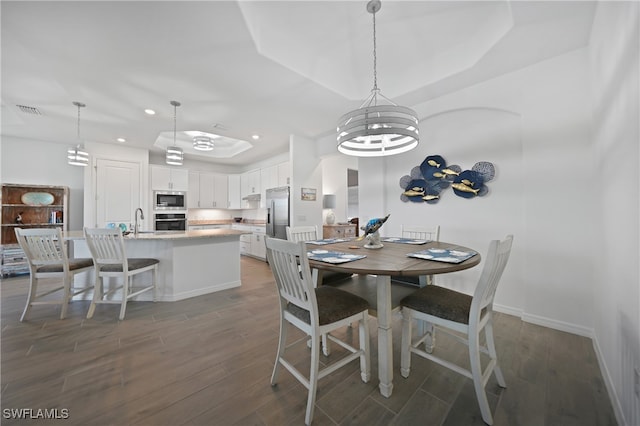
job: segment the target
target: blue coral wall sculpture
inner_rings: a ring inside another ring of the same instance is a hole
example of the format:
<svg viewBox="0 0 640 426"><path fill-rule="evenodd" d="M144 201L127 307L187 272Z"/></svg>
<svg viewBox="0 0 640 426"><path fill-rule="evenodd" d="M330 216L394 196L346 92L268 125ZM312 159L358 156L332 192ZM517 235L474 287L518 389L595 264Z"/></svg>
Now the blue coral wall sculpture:
<svg viewBox="0 0 640 426"><path fill-rule="evenodd" d="M406 175L401 178L399 184L402 189L401 200L407 202L434 204L440 200L441 193L446 189L451 187L455 195L465 198L472 198L488 194L487 182L491 181L495 176L495 168L492 163L483 161L477 163L469 170L463 170L459 165L447 165L445 159L439 155L430 155L422 163L411 170L410 175Z"/></svg>

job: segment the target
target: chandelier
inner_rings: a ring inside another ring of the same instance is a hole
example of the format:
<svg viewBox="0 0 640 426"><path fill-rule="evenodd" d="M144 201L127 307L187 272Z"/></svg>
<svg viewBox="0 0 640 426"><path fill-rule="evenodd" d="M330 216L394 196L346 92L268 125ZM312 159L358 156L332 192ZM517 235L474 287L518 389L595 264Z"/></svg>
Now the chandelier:
<svg viewBox="0 0 640 426"><path fill-rule="evenodd" d="M212 138L205 136L199 135L201 136L197 136L193 137L193 148L197 150L204 151L210 151L214 149L214 142Z"/></svg>
<svg viewBox="0 0 640 426"><path fill-rule="evenodd" d="M375 13L381 9L381 0L370 0L367 5L367 11L373 15L373 87L369 96L361 105L359 109L347 113L340 118L337 127L337 135L338 149L342 154L365 157L388 156L406 152L416 147L419 143L418 132L418 119L415 111L407 107L399 106L384 96L377 85L376 27Z"/></svg>

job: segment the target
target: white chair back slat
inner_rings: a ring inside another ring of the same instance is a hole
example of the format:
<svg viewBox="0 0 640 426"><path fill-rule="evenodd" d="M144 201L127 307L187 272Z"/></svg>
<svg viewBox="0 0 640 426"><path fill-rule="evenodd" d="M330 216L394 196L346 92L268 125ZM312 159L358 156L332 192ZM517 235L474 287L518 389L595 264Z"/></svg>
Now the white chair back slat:
<svg viewBox="0 0 640 426"><path fill-rule="evenodd" d="M61 264L65 263L66 253L63 249L62 236L61 232L59 228L51 229L23 229L17 228L16 234L19 244L27 256L28 260L35 266L39 266Z"/></svg>
<svg viewBox="0 0 640 426"><path fill-rule="evenodd" d="M301 242L295 243L290 241L271 238L266 238L267 255L281 297L286 300L298 306L311 312L317 310L317 307L312 310L312 306L315 302L315 294L313 288L313 282L309 271L308 258L305 256L300 257L298 253L302 252L306 253L305 243Z"/></svg>
<svg viewBox="0 0 640 426"><path fill-rule="evenodd" d="M126 261L123 238L119 229L93 229L85 228L85 236L87 243L96 263L103 264L121 264Z"/></svg>
<svg viewBox="0 0 640 426"><path fill-rule="evenodd" d="M439 225L432 227L408 226L401 225L401 237L406 238L419 239L435 241L439 241L440 227Z"/></svg>
<svg viewBox="0 0 640 426"><path fill-rule="evenodd" d="M316 226L305 226L291 227L287 226L286 229L287 240L295 242L306 241L314 241L318 239L318 231Z"/></svg>

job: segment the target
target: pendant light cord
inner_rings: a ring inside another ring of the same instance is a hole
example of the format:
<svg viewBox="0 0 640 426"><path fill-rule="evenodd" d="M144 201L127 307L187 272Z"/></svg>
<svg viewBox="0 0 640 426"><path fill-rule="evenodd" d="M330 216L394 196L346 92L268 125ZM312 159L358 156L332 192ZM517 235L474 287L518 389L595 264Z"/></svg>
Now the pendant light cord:
<svg viewBox="0 0 640 426"><path fill-rule="evenodd" d="M80 104L77 105L78 109L78 116L77 131L77 135L78 143L80 140Z"/></svg>

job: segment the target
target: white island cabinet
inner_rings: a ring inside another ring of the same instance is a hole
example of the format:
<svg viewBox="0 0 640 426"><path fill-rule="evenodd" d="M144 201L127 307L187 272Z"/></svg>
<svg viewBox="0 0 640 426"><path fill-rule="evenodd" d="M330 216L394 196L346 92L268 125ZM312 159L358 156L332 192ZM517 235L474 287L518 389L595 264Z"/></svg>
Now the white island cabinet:
<svg viewBox="0 0 640 426"><path fill-rule="evenodd" d="M158 268L157 301L172 302L235 287L241 286L240 263L240 236L248 232L229 229L211 229L207 230L151 232L125 236L125 247L128 257L152 257L160 260ZM65 238L73 243L73 255L77 257L91 257L81 231L71 231L64 234ZM140 295L138 300L151 300L152 296L149 291ZM92 274L83 274L76 279L85 281L93 278ZM145 283L149 278L145 273L135 277Z"/></svg>

